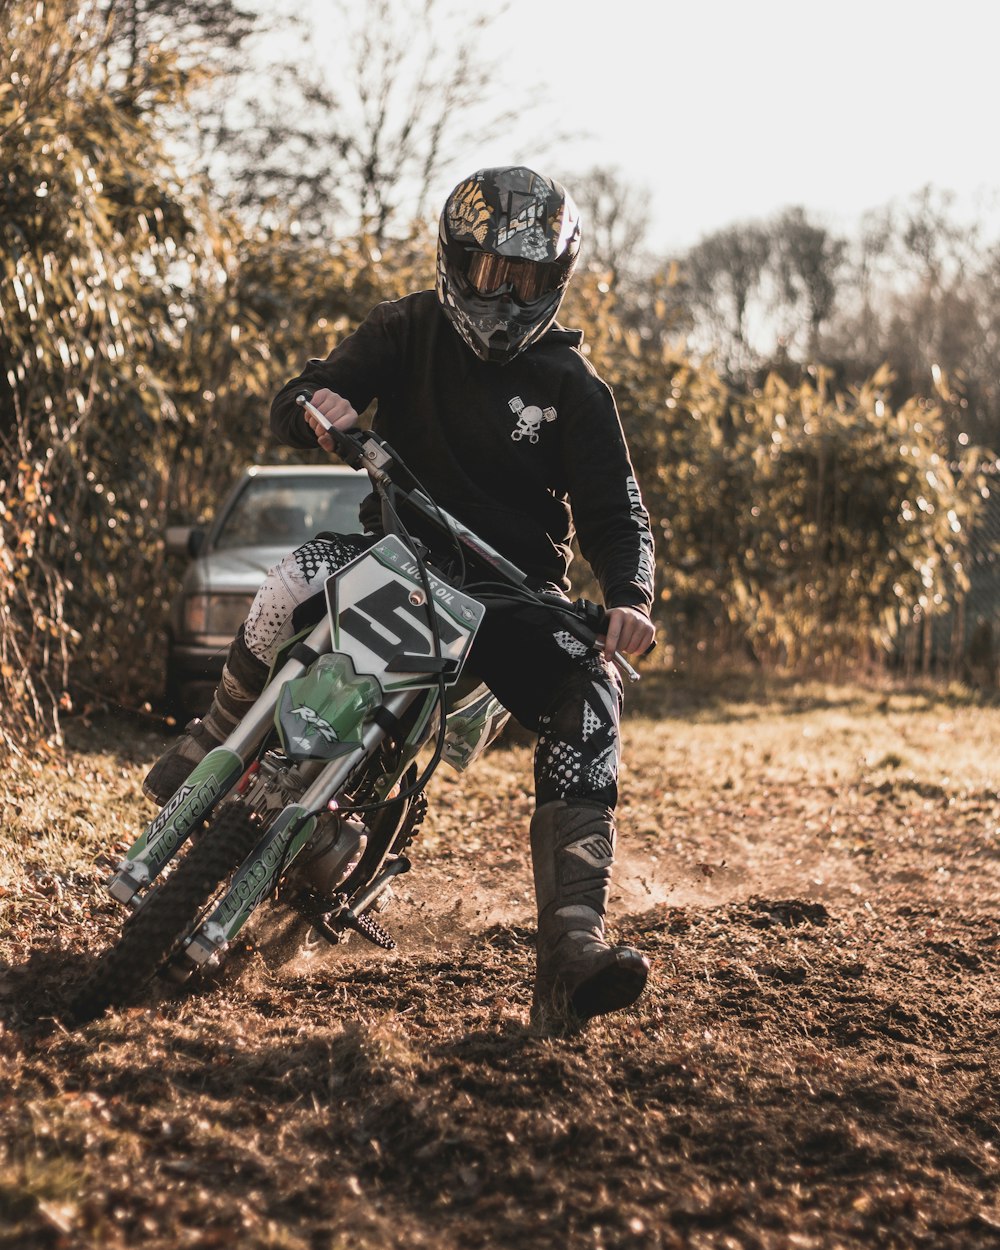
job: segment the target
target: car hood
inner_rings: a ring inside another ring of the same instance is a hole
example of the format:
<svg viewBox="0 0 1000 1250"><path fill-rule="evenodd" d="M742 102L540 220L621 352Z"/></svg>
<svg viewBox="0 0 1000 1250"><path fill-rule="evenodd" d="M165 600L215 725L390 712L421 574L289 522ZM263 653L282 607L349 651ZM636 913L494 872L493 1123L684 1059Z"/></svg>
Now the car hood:
<svg viewBox="0 0 1000 1250"><path fill-rule="evenodd" d="M185 583L188 592L207 591L215 593L255 592L271 568L289 552L285 546L236 548L213 552L201 557L189 568Z"/></svg>

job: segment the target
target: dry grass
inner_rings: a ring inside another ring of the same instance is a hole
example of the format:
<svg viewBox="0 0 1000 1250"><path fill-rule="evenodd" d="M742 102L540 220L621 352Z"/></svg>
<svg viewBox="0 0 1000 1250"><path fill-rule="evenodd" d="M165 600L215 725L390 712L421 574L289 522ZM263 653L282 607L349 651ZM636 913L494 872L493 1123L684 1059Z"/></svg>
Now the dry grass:
<svg viewBox="0 0 1000 1250"><path fill-rule="evenodd" d="M110 721L75 727L70 757L13 781L4 795L0 916L0 1247L271 1247L275 1249L520 1246L757 1248L994 1247L999 1241L1000 802L996 792L1000 710L964 693L792 685L700 687L654 675L627 719L621 868L613 901L615 929L652 954L655 978L636 1008L565 1039L540 1036L526 1025L533 920L524 829L530 810L530 747L513 744L491 753L471 775L439 774L412 872L388 916L401 946L389 955L363 947L280 962L261 949L217 985L166 995L71 1032L54 1020L63 996L122 919L99 889L105 863L147 813L137 783L161 744L155 728Z"/></svg>

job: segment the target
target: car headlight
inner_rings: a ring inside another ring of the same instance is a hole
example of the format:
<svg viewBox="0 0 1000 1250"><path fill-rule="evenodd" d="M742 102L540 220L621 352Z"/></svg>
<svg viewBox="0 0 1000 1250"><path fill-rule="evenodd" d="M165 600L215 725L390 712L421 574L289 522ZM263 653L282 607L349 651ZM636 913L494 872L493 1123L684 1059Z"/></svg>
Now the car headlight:
<svg viewBox="0 0 1000 1250"><path fill-rule="evenodd" d="M225 643L231 641L246 617L253 600L254 595L238 594L194 594L185 599L183 618L185 635L210 643Z"/></svg>

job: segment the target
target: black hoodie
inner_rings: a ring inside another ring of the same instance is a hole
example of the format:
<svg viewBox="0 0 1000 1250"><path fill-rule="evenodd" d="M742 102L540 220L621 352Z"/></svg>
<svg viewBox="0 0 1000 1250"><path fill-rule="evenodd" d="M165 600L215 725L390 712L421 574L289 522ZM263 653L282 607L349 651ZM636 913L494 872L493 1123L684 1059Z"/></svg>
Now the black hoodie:
<svg viewBox="0 0 1000 1250"><path fill-rule="evenodd" d="M355 332L338 344L325 360L310 360L301 375L285 385L272 402L271 425L280 442L300 448L314 447L317 439L294 400L298 393L325 387L347 398L359 414L377 397L373 427L397 451L431 496L539 583L555 583L566 589L574 524L582 551L600 583L607 607L632 606L649 613L653 592L653 547L648 515L642 503L612 393L579 350L583 334L556 326L504 366L478 360L448 322L432 290L377 305Z"/></svg>

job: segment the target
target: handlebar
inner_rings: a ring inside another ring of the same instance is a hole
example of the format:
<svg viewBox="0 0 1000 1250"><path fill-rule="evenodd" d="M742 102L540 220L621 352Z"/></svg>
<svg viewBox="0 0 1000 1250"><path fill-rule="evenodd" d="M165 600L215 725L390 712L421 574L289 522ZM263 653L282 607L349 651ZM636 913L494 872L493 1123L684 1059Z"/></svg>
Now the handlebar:
<svg viewBox="0 0 1000 1250"><path fill-rule="evenodd" d="M606 630L607 616L604 607L579 598L575 603L557 593L529 589L525 573L429 498L392 448L376 434L356 428L342 430L332 424L311 401L311 397L303 392L296 396L296 403L316 419L333 441L335 454L352 469L367 471L379 490L391 486L400 491L425 521L483 561L510 583L513 598L527 597L564 615L566 630L589 649L604 650L597 637ZM641 676L622 654L616 651L613 656L614 663L630 682L638 682Z"/></svg>

